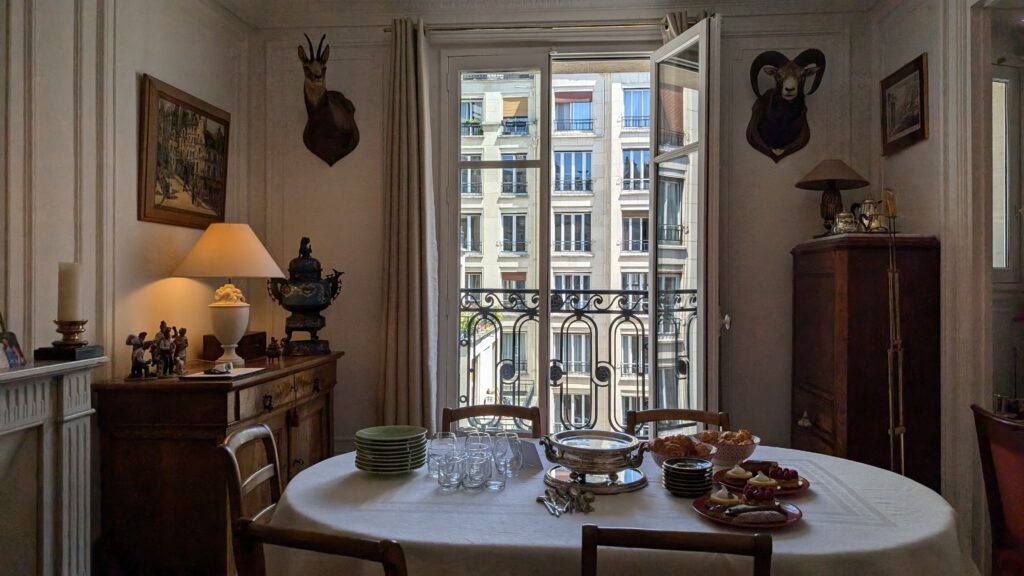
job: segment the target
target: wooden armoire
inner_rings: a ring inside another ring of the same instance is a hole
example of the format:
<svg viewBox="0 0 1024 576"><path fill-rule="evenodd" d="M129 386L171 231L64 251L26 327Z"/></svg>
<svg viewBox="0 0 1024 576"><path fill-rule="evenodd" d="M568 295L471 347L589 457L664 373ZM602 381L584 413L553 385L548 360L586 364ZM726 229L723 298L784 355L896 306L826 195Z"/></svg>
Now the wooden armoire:
<svg viewBox="0 0 1024 576"><path fill-rule="evenodd" d="M888 234L848 234L810 240L793 248L793 362L791 438L793 448L829 454L890 469L888 351L890 347L889 281L890 255ZM900 282L900 314L903 348L903 403L906 475L938 491L940 484L940 249L936 237L896 235L896 260ZM894 394L894 406L898 409L898 389Z"/></svg>

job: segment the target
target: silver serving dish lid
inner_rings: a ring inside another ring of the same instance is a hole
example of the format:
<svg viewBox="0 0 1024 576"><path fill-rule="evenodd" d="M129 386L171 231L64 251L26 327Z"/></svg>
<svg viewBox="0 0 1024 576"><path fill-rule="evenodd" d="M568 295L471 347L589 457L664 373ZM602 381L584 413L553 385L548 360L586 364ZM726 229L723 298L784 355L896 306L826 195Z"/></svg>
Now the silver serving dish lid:
<svg viewBox="0 0 1024 576"><path fill-rule="evenodd" d="M624 451L631 451L637 448L641 442L635 437L621 432L597 430L567 430L550 435L552 443L568 448L573 451L615 452Z"/></svg>

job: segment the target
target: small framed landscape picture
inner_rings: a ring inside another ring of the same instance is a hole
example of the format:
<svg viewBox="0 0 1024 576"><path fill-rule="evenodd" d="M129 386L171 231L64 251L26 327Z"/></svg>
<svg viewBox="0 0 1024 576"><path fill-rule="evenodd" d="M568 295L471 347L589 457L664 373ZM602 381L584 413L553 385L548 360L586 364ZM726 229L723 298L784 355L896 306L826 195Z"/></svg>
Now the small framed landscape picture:
<svg viewBox="0 0 1024 576"><path fill-rule="evenodd" d="M886 78L881 83L881 125L883 156L892 154L928 137L927 55L925 52Z"/></svg>
<svg viewBox="0 0 1024 576"><path fill-rule="evenodd" d="M204 229L212 222L223 222L225 215L228 148L231 114L150 76L144 75L142 81L142 97L140 117L138 220Z"/></svg>
<svg viewBox="0 0 1024 576"><path fill-rule="evenodd" d="M0 369L13 368L24 366L26 361L15 335L13 332L8 332L5 325L2 314L0 314Z"/></svg>

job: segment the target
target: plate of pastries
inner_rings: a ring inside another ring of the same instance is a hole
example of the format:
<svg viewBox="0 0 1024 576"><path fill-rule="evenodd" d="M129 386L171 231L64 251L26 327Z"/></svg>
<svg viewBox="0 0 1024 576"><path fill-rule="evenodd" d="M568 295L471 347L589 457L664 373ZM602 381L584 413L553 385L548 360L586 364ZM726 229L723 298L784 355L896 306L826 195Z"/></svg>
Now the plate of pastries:
<svg viewBox="0 0 1024 576"><path fill-rule="evenodd" d="M692 506L698 514L712 521L734 527L759 529L785 527L802 519L802 512L796 505L778 500L778 488L767 486L758 486L748 485L739 493L732 492L723 485L718 483L711 493L694 500Z"/></svg>
<svg viewBox="0 0 1024 576"><path fill-rule="evenodd" d="M744 428L737 431L725 431L707 430L693 435L694 439L700 443L715 446L716 452L713 462L719 466L732 466L750 458L760 443L760 438Z"/></svg>
<svg viewBox="0 0 1024 576"><path fill-rule="evenodd" d="M713 456L717 451L715 447L695 440L689 436L680 434L655 438L648 442L647 450L652 456L656 464L661 467L668 458L697 458L711 461Z"/></svg>
<svg viewBox="0 0 1024 576"><path fill-rule="evenodd" d="M778 462L768 461L747 461L719 471L714 474L714 481L722 484L728 489L734 492L742 492L748 487L769 487L775 489L777 495L784 496L791 496L802 493L808 490L810 483L807 479L800 476L797 470L778 466Z"/></svg>

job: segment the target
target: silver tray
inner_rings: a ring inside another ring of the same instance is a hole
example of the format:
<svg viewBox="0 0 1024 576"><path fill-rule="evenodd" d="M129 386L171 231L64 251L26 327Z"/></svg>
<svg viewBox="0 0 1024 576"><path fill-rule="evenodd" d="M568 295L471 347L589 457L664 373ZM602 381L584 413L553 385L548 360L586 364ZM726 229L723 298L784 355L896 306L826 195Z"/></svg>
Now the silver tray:
<svg viewBox="0 0 1024 576"><path fill-rule="evenodd" d="M586 491L599 495L624 493L638 490L646 486L648 482L644 474L641 470L633 468L624 469L613 475L595 474L582 477L574 477L569 469L559 465L549 469L545 475L544 480L546 485L556 488L562 488L575 485Z"/></svg>
<svg viewBox="0 0 1024 576"><path fill-rule="evenodd" d="M539 442L544 446L547 459L554 464L560 465L571 471L573 479L593 474L600 475L608 475L611 480L615 481L618 473L628 468L638 468L642 463L647 444L630 435L619 432L595 430L568 430L542 437Z"/></svg>

